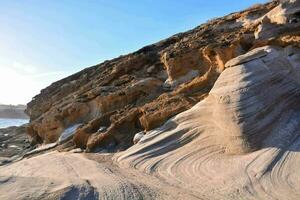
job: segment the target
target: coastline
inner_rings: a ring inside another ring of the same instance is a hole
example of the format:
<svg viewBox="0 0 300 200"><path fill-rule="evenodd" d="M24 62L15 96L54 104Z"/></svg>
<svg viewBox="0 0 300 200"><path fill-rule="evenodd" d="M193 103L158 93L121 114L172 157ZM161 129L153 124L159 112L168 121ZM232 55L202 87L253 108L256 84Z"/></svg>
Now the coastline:
<svg viewBox="0 0 300 200"><path fill-rule="evenodd" d="M26 134L25 135L25 131L26 123L25 125L19 126L13 126L5 128L0 128L0 157L2 157L2 161L5 160L6 163L8 159L15 159L16 157L20 157L33 148L33 147L30 146L30 143ZM0 165L5 164L3 163L2 163L0 158ZM6 158L8 158L7 159L3 159Z"/></svg>
<svg viewBox="0 0 300 200"><path fill-rule="evenodd" d="M21 126L29 122L29 119L13 118L1 118L0 116L0 129L3 129L16 126Z"/></svg>

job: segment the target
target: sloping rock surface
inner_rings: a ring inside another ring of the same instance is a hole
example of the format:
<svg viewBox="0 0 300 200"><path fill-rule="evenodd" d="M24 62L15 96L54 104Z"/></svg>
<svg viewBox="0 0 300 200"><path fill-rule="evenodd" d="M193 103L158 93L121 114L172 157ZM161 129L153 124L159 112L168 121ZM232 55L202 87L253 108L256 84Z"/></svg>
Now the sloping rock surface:
<svg viewBox="0 0 300 200"><path fill-rule="evenodd" d="M18 155L21 156L32 149L33 147L30 146L30 142L27 137L25 132L26 130L25 125L18 127L11 127L3 129L0 129L0 166L1 164L1 158L4 160Z"/></svg>
<svg viewBox="0 0 300 200"><path fill-rule="evenodd" d="M299 79L300 67L300 49L281 48L266 46L252 51L229 62L234 64L224 70L209 93L208 97L190 109L169 120L161 127L147 133L138 143L127 150L115 156L115 160L123 167L132 167L154 175L168 181L172 185L179 185L191 193L206 199L300 199L300 173L298 169L300 162L300 109L299 105L300 85Z"/></svg>
<svg viewBox="0 0 300 200"><path fill-rule="evenodd" d="M106 151L114 153L97 153L83 154L50 152L0 167L0 198L5 199L41 199L228 199L300 199L300 136L300 109L299 105L300 93L300 27L300 0L273 1L264 5L258 5L244 11L213 20L185 33L178 34L158 43L145 47L134 53L89 68L55 83L45 89L28 104L27 113L32 117L26 133L37 143L54 143L67 132L67 138L72 137L71 143L88 151ZM11 193L12 188L17 188L17 192Z"/></svg>
<svg viewBox="0 0 300 200"><path fill-rule="evenodd" d="M286 46L290 45L299 46L299 1L286 2L281 4L277 0L263 5L258 5L241 12L231 14L222 18L215 19L194 29L187 32L178 34L152 45L147 46L135 52L88 68L71 76L54 83L46 88L29 103L26 111L30 116L31 122L27 129L27 133L37 143L55 143L63 132L76 124L82 124L74 135L73 140L77 147L85 148L92 151L98 148L110 148L116 151L125 149L133 145L133 138L136 133L143 131L148 131L158 127L175 115L189 109L198 102L205 98L220 74L225 68L225 63L229 60L245 53L252 49L262 46L269 45ZM98 131L100 127L105 127L102 131Z"/></svg>
<svg viewBox="0 0 300 200"><path fill-rule="evenodd" d="M132 169L124 169L118 168L115 164L111 162L111 155L85 155L67 152L61 153L55 151L31 158L23 160L4 167L0 167L0 199L30 199L34 200L43 199L53 200L62 199L71 200L75 199L82 200L107 199L119 199L123 200L132 199L174 199L178 198L183 199L196 199L191 195L187 194L184 190L168 185L156 178L136 171Z"/></svg>

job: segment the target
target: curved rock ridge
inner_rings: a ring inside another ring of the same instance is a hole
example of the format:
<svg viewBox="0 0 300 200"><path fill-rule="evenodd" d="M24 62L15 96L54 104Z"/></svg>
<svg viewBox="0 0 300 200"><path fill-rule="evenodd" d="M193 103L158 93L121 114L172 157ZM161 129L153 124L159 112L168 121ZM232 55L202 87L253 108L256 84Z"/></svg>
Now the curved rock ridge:
<svg viewBox="0 0 300 200"><path fill-rule="evenodd" d="M115 151L123 150L133 145L134 135L142 131L148 131L160 126L173 116L187 110L206 97L220 74L224 71L226 62L255 48L267 45L287 46L292 45L299 46L299 28L298 15L299 1L290 1L281 2L273 1L263 5L258 5L241 12L233 13L222 18L214 19L187 32L178 34L157 43L145 47L135 52L100 64L83 70L71 76L56 82L43 90L26 107L31 120L27 130L28 135L32 138L33 143L52 143L57 141L63 132L76 124L82 124L76 131L73 138L74 146L83 148L92 151L103 148ZM270 29L272 34L267 34ZM275 28L269 29L270 25Z"/></svg>
<svg viewBox="0 0 300 200"><path fill-rule="evenodd" d="M159 128L148 132L138 143L127 150L116 155L114 159L122 167L133 167L156 176L173 185L179 185L200 198L211 199L300 199L300 173L298 169L300 162L300 108L299 104L300 94L300 49L291 47L282 48L278 47L267 46L255 49L244 55L233 59L226 64L227 68L220 75L207 97L190 109L172 118Z"/></svg>

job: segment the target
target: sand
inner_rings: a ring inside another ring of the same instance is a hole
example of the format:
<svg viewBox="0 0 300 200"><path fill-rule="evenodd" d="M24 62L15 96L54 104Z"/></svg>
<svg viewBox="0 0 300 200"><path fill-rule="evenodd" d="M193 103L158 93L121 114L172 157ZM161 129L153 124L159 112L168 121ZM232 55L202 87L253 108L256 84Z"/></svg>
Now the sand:
<svg viewBox="0 0 300 200"><path fill-rule="evenodd" d="M184 190L178 189L167 184L154 177L144 174L132 169L123 169L116 166L111 159L111 154L81 154L66 152L65 153L54 151L48 153L20 161L4 167L0 167L0 199L93 199L173 199L177 197L192 199L192 196L185 194Z"/></svg>

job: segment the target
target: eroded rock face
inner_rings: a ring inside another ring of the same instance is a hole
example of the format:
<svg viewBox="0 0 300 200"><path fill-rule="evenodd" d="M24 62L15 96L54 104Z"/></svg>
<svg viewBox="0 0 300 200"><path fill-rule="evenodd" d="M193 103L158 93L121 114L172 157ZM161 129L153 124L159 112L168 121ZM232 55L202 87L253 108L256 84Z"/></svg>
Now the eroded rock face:
<svg viewBox="0 0 300 200"><path fill-rule="evenodd" d="M300 199L299 188L300 139L299 135L300 119L300 83L299 79L300 67L300 49L291 46L284 48L273 46L265 46L251 51L228 62L225 69L220 75L206 98L188 110L177 115L169 120L162 126L148 132L134 145L125 151L115 154L114 159L121 167L132 167L159 178L171 184L185 189L199 198L214 199Z"/></svg>
<svg viewBox="0 0 300 200"><path fill-rule="evenodd" d="M75 132L73 139L75 146L91 150L108 146L116 150L125 149L133 145L133 138L136 133L143 131L148 131L160 126L169 119L179 113L189 109L194 105L206 97L220 74L224 71L226 62L255 48L267 45L286 46L290 45L299 46L299 22L293 19L298 16L298 0L280 4L277 0L263 5L259 5L238 13L234 13L211 21L187 32L178 34L152 45L143 48L131 54L117 58L83 70L71 76L54 83L45 89L30 102L27 107L27 112L32 120L27 128L27 132L36 143L55 143L63 132L76 124L83 124ZM279 25L280 30L268 34L269 29L260 28L266 23L272 24L276 30ZM100 132L99 127L107 127Z"/></svg>
<svg viewBox="0 0 300 200"><path fill-rule="evenodd" d="M263 40L272 39L272 37L275 37L285 32L290 31L292 32L300 28L300 2L298 1L294 1L290 0L292 1L285 1L273 9L265 15L260 19L259 20L259 25L256 30L255 35L256 39Z"/></svg>
<svg viewBox="0 0 300 200"><path fill-rule="evenodd" d="M266 46L261 48L255 49L245 55L235 58L227 63L228 68L224 71L216 82L213 89L210 92L211 101L218 102L214 107L214 115L212 118L216 119L219 126L224 128L220 137L218 137L221 141L225 142L226 150L233 153L246 152L258 149L267 144L267 140L282 137L278 135L285 132L285 140L290 141L297 134L295 129L300 122L299 118L300 108L298 103L300 96L300 83L299 79L300 71L300 49L291 47L282 48Z"/></svg>

